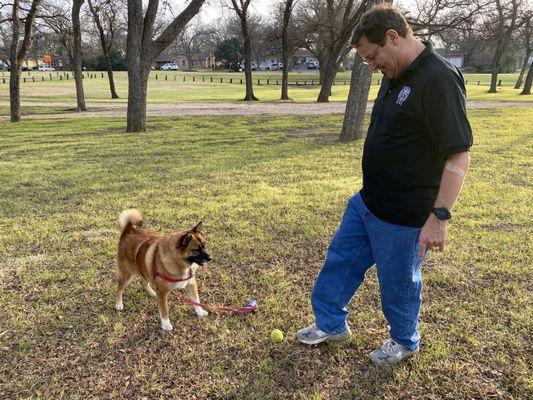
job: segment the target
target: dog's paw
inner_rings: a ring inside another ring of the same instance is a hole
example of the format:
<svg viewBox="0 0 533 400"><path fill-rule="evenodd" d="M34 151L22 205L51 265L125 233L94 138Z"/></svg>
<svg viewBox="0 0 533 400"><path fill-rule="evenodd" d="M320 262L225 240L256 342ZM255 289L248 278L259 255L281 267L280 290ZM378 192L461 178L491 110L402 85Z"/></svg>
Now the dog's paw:
<svg viewBox="0 0 533 400"><path fill-rule="evenodd" d="M207 311L202 308L199 307L195 308L196 315L199 317L204 317L208 315L209 314L208 311Z"/></svg>
<svg viewBox="0 0 533 400"><path fill-rule="evenodd" d="M164 331L172 331L173 329L173 327L169 320L161 320L161 329Z"/></svg>
<svg viewBox="0 0 533 400"><path fill-rule="evenodd" d="M115 309L119 311L123 310L124 308L124 307L123 303L116 303L115 305Z"/></svg>

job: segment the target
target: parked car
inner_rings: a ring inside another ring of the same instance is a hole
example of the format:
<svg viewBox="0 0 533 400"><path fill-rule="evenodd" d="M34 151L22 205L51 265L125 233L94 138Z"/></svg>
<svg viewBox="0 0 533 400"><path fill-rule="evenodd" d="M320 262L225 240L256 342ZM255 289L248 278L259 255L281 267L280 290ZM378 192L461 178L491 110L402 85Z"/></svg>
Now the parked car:
<svg viewBox="0 0 533 400"><path fill-rule="evenodd" d="M270 66L270 70L273 71L277 71L278 69L278 63L272 63Z"/></svg>
<svg viewBox="0 0 533 400"><path fill-rule="evenodd" d="M55 68L50 66L42 65L38 67L38 70L41 71L48 72L55 71Z"/></svg>
<svg viewBox="0 0 533 400"><path fill-rule="evenodd" d="M163 65L160 69L166 71L175 71L179 70L179 68L177 64L173 63L167 63Z"/></svg>
<svg viewBox="0 0 533 400"><path fill-rule="evenodd" d="M239 64L238 72L243 72L245 69L245 67L244 62L240 64ZM256 66L255 62L251 62L251 69L252 71L256 71L257 69L257 64Z"/></svg>
<svg viewBox="0 0 533 400"><path fill-rule="evenodd" d="M314 69L318 68L318 65L316 61L308 61L307 64L307 69Z"/></svg>

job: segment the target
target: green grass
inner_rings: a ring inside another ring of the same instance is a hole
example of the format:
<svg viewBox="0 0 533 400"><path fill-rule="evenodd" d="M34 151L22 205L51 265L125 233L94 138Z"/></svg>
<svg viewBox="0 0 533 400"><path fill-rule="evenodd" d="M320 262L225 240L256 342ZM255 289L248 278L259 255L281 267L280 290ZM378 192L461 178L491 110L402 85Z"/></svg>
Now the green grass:
<svg viewBox="0 0 533 400"><path fill-rule="evenodd" d="M0 153L0 309L0 389L4 398L103 398L296 399L500 398L507 399L531 398L533 391L531 356L531 233L533 110L527 107L471 111L470 116L475 135L471 169L451 224L446 252L432 255L423 268L425 283L421 320L422 344L420 355L391 370L370 365L366 356L386 338L386 323L380 313L377 280L373 269L349 308L353 339L346 344L305 347L295 341L295 331L312 320L309 293L346 203L361 184L360 161L363 143L342 144L336 140L342 121L340 116L210 117L148 118L148 133L126 134L124 119L35 120L3 125ZM213 263L198 273L201 299L211 304L239 305L255 297L261 310L254 316L211 315L199 321L189 306L172 297L170 309L174 332L161 334L155 301L146 297L137 281L125 292L125 312L114 311L114 276L119 212L132 205L143 211L147 227L161 233L189 227L203 219ZM288 338L277 346L267 340L273 327L283 330Z"/></svg>
<svg viewBox="0 0 533 400"><path fill-rule="evenodd" d="M148 102L221 102L238 101L244 97L245 85L239 82L244 79L243 73L213 73L208 71L194 73L153 71L149 81ZM73 79L58 81L58 72L52 73L54 81L40 81L40 75L49 79L49 73L32 72L30 76L36 76L37 82L29 81L21 84L21 97L23 101L39 103L64 102L76 102L75 88ZM481 100L529 102L533 101L531 96L519 96L520 91L506 84L512 82L518 74L502 74L505 86L498 88L498 94L487 94L490 74L466 74L465 77L468 81L468 100ZM120 99L115 100L111 99L106 74L103 79L101 73L94 73L97 77L84 79L84 89L86 100L90 102L127 102L127 76L125 72L115 72L116 86ZM279 101L281 86L276 86L276 80L281 84L281 72L254 72L254 92L261 101ZM289 95L295 102L315 102L321 87L317 85L292 85L289 89ZM345 101L348 95L350 78L349 72L342 72L337 77L337 85L333 86L331 101ZM319 73L299 72L290 74L290 81L294 83L317 81ZM369 95L370 101L376 97L381 74L376 73L373 78L373 83ZM0 101L9 101L8 84L2 84L0 79ZM477 80L482 80L483 84L478 87ZM219 83L221 77L224 83ZM233 83L228 83L231 78ZM260 79L261 85L257 84Z"/></svg>

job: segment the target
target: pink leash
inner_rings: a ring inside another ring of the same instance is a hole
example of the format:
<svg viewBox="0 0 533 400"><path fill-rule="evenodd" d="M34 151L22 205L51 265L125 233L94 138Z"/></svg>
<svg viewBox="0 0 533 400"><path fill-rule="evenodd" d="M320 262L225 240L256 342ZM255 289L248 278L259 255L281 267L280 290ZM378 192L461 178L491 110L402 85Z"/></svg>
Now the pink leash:
<svg viewBox="0 0 533 400"><path fill-rule="evenodd" d="M250 313L255 312L258 308L257 304L255 300L250 301L247 306L243 307L235 307L215 306L211 306L201 303L196 302L190 299L184 295L178 295L178 298L183 301L192 305L199 306L206 310L215 311L227 312L231 313L246 314Z"/></svg>

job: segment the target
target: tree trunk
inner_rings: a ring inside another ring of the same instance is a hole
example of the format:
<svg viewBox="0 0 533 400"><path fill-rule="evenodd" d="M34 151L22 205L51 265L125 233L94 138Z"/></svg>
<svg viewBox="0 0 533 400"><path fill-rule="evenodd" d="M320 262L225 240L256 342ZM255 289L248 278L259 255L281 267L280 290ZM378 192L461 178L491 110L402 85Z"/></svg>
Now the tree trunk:
<svg viewBox="0 0 533 400"><path fill-rule="evenodd" d="M88 2L90 10L92 14L99 33L100 42L102 49L106 66L111 95L112 99L116 99L119 98L115 88L112 66L110 57L109 53L112 47L113 43L113 28L114 27L110 26L110 33L111 37L110 40L107 40L105 32L101 22L99 13L101 9L99 8L95 8L90 0ZM113 22L114 20L114 13L113 15Z"/></svg>
<svg viewBox="0 0 533 400"><path fill-rule="evenodd" d="M488 93L497 93L497 89L496 88L497 84L497 80L500 64L501 57L503 52L502 53L501 45L502 44L498 43L493 59L492 63L491 76L491 84Z"/></svg>
<svg viewBox="0 0 533 400"><path fill-rule="evenodd" d="M188 69L192 70L193 68L194 70L194 62L192 56L192 52L187 52L186 55L188 65Z"/></svg>
<svg viewBox="0 0 533 400"><path fill-rule="evenodd" d="M283 66L282 71L282 79L281 100L290 100L288 93L288 83L289 61L290 52L288 40L288 27L292 10L292 6L293 0L286 0L286 4L284 12L282 28L282 62Z"/></svg>
<svg viewBox="0 0 533 400"><path fill-rule="evenodd" d="M246 15L245 13L244 18L241 18L241 25L244 41L245 70L246 92L245 98L242 100L247 101L256 101L259 99L254 96L253 87L251 67L251 42L247 26Z"/></svg>
<svg viewBox="0 0 533 400"><path fill-rule="evenodd" d="M128 24L127 47L127 54L126 58L128 78L128 98L127 121L127 132L140 132L146 130L146 94L147 82L144 86L142 82L143 68L142 62L143 46L143 17L142 2L135 0L128 0Z"/></svg>
<svg viewBox="0 0 533 400"><path fill-rule="evenodd" d="M322 84L320 92L317 99L317 103L328 102L331 95L332 86L337 72L337 68L336 64L334 60L328 59L324 65L320 64L320 72L322 75Z"/></svg>
<svg viewBox="0 0 533 400"><path fill-rule="evenodd" d="M529 69L525 82L523 90L520 94L521 95L531 95L531 88L533 80L533 63L531 63Z"/></svg>
<svg viewBox="0 0 533 400"><path fill-rule="evenodd" d="M19 17L19 0L14 0L12 15L12 35L10 49L10 122L19 122L21 118L20 101L20 87L21 65L18 58L19 49L18 48L20 38L21 24Z"/></svg>
<svg viewBox="0 0 533 400"><path fill-rule="evenodd" d="M41 0L33 0L30 8L24 20L24 39L20 42L22 23L19 14L20 3L19 0L13 0L12 9L12 30L10 50L10 118L11 122L17 122L21 120L20 101L20 85L21 69L23 61L31 45L33 25Z"/></svg>
<svg viewBox="0 0 533 400"><path fill-rule="evenodd" d="M127 132L137 132L146 131L146 114L147 92L147 87L150 68L148 64L148 67L142 66L130 70L128 67L128 98L127 121Z"/></svg>
<svg viewBox="0 0 533 400"><path fill-rule="evenodd" d="M139 0L128 0L127 56L126 60L128 71L128 99L127 122L127 132L137 132L146 130L146 111L147 87L151 64L176 38L190 20L199 12L205 0L190 0L187 7L164 29L157 39L153 40L154 26L159 4L159 0L149 0L145 15L143 9L143 2Z"/></svg>
<svg viewBox="0 0 533 400"><path fill-rule="evenodd" d="M21 118L20 97L20 86L21 68L20 64L16 63L16 64L11 63L10 74L10 122L19 122Z"/></svg>
<svg viewBox="0 0 533 400"><path fill-rule="evenodd" d="M526 53L519 76L516 82L514 88L518 90L521 86L523 81L523 77L526 71L528 66L528 62L531 54L531 50L528 48L526 52Z"/></svg>
<svg viewBox="0 0 533 400"><path fill-rule="evenodd" d="M525 31L525 39L524 41L526 49L526 52L523 64L518 78L514 88L519 89L522 85L524 74L528 70L529 60L532 50L531 36L532 32L531 27L531 19L528 19L526 24Z"/></svg>
<svg viewBox="0 0 533 400"><path fill-rule="evenodd" d="M106 48L104 51L104 57L106 65L107 72L109 83L111 95L112 99L118 99L119 97L116 91L113 74L112 66L109 54L109 50L108 52Z"/></svg>
<svg viewBox="0 0 533 400"><path fill-rule="evenodd" d="M357 140L361 138L364 131L363 127L368 99L368 95L371 85L372 73L369 67L363 63L362 59L356 54L352 70L349 94L346 105L346 109L342 128L340 136L340 140L344 142Z"/></svg>
<svg viewBox="0 0 533 400"><path fill-rule="evenodd" d="M84 95L82 71L81 48L81 35L80 20L79 16L81 7L85 0L73 0L72 13L73 35L73 72L76 86L77 108L78 111L86 111L86 108Z"/></svg>

